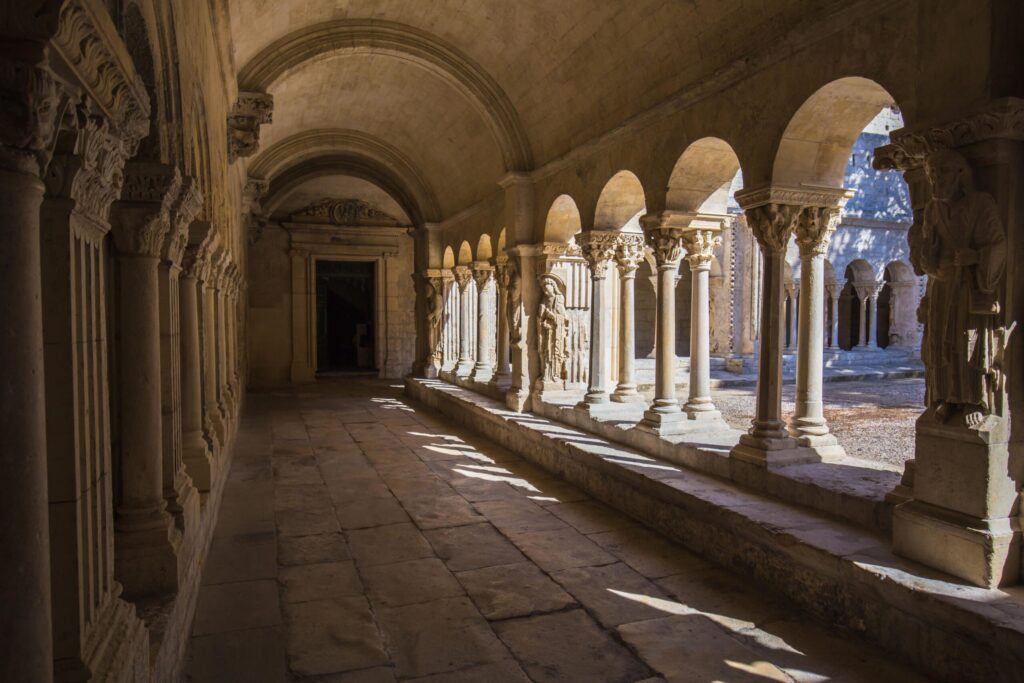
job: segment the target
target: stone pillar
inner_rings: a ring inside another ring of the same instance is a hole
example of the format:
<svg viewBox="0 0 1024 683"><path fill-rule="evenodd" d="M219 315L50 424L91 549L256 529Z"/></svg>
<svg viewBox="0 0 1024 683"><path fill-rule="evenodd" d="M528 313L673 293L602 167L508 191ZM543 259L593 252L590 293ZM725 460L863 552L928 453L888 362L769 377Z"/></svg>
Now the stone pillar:
<svg viewBox="0 0 1024 683"><path fill-rule="evenodd" d="M120 276L118 343L121 474L121 497L115 516L115 576L123 584L126 597L137 598L164 594L177 590L179 574L178 553L181 538L167 509L163 486L159 261L163 242L170 228L169 211L182 183L177 169L154 163L131 163L126 171L126 187L111 214Z"/></svg>
<svg viewBox="0 0 1024 683"><path fill-rule="evenodd" d="M686 258L691 271L690 361L689 396L683 407L689 421L694 422L689 428L699 425L703 428L726 428L720 413L715 407L710 394L710 308L709 273L714 249L722 244L719 231L699 229L686 231L683 235L683 245L687 252Z"/></svg>
<svg viewBox="0 0 1024 683"><path fill-rule="evenodd" d="M459 359L455 369L456 376L468 377L472 371L474 365L471 353L470 344L471 309L468 286L474 277L469 267L462 265L452 268L459 294Z"/></svg>
<svg viewBox="0 0 1024 683"><path fill-rule="evenodd" d="M620 318L619 341L619 374L617 387L610 397L613 401L625 403L642 401L642 397L637 391L635 379L635 275L644 255L644 237L640 234L625 233L621 235L615 257L620 276Z"/></svg>
<svg viewBox="0 0 1024 683"><path fill-rule="evenodd" d="M482 383L489 382L493 373L493 366L489 358L489 345L495 334L493 296L491 289L494 275L494 268L489 262L479 261L473 263L473 277L476 283L477 295L477 332L476 339L477 347L476 360L472 374L472 380Z"/></svg>
<svg viewBox="0 0 1024 683"><path fill-rule="evenodd" d="M219 460L225 443L223 436L223 426L217 404L216 375L214 291L212 283L214 276L214 254L215 244L211 244L203 270L200 284L202 364L203 376L202 394L203 398L203 429L204 437L215 457Z"/></svg>
<svg viewBox="0 0 1024 683"><path fill-rule="evenodd" d="M186 542L193 542L199 526L199 497L183 463L181 368L180 283L181 264L188 237L188 227L201 206L202 198L195 179L188 177L183 183L181 191L171 210L169 231L164 240L159 268L160 364L162 423L163 483L169 513L174 517L176 526L183 534Z"/></svg>
<svg viewBox="0 0 1024 683"><path fill-rule="evenodd" d="M795 456L796 441L789 435L781 416L782 354L779 347L783 322L784 282L785 255L787 244L801 210L801 206L773 202L771 189L737 193L737 199L745 209L747 221L760 247L762 256L762 295L756 413L749 431L741 436L740 442L731 452L731 457L753 464L766 467L778 464L786 464L802 459Z"/></svg>
<svg viewBox="0 0 1024 683"><path fill-rule="evenodd" d="M846 454L830 431L823 415L823 361L824 293L824 261L830 239L838 224L840 213L839 207L805 207L799 217L796 229L796 241L800 249L801 263L799 322L799 342L796 373L796 397L795 410L789 424L790 434L797 439L798 445L814 449L821 456L839 457Z"/></svg>
<svg viewBox="0 0 1024 683"><path fill-rule="evenodd" d="M527 409L531 390L531 361L530 346L528 342L528 326L532 316L528 315L524 301L524 271L532 277L534 265L532 257L524 254L525 247L517 247L510 251L507 299L507 312L511 358L511 372L510 385L506 395L506 404L511 410L522 411Z"/></svg>
<svg viewBox="0 0 1024 683"><path fill-rule="evenodd" d="M426 325L427 343L426 356L422 364L423 368L423 376L427 378L436 378L441 370L443 358L442 327L445 315L445 282L441 271L431 269L420 275L420 279L425 289L424 298L427 318Z"/></svg>
<svg viewBox="0 0 1024 683"><path fill-rule="evenodd" d="M840 288L838 284L833 283L825 286L829 296L831 311L831 324L827 332L829 348L835 349L839 349L839 302Z"/></svg>
<svg viewBox="0 0 1024 683"><path fill-rule="evenodd" d="M867 289L867 299L869 303L869 326L867 334L867 348L871 350L876 350L879 348L877 342L877 307L879 294L884 283L875 283Z"/></svg>
<svg viewBox="0 0 1024 683"><path fill-rule="evenodd" d="M200 304L201 288L199 276L206 264L205 244L210 234L210 226L206 223L194 223L189 232L189 243L183 258L183 270L179 281L180 333L181 345L181 410L182 432L182 460L195 486L200 492L209 493L213 478L213 456L210 446L203 436L203 410L202 385L203 356L200 333Z"/></svg>
<svg viewBox="0 0 1024 683"><path fill-rule="evenodd" d="M857 347L863 349L867 344L867 325L868 317L867 313L868 299L868 290L863 286L855 286L854 291L858 299L859 307L859 331Z"/></svg>
<svg viewBox="0 0 1024 683"><path fill-rule="evenodd" d="M11 113L18 107L25 109L22 120L5 117L12 125L0 131L0 221L5 228L0 245L0 291L4 292L0 333L0 367L3 373L3 389L0 393L0 427L4 436L4 447L0 451L0 464L4 472L0 486L0 543L5 556L0 565L0 603L5 611L0 623L0 679L14 681L51 681L53 673L53 636L51 626L50 559L47 500L47 443L45 425L44 361L40 250L40 209L45 189L40 177L45 171L58 118L60 96L55 81L47 67L1 59L0 78Z"/></svg>
<svg viewBox="0 0 1024 683"><path fill-rule="evenodd" d="M787 287L789 319L788 320L788 331L785 346L786 352L791 353L795 351L797 346L798 332L798 310L799 304L798 300L799 296L797 293L801 284L795 279L791 286Z"/></svg>
<svg viewBox="0 0 1024 683"><path fill-rule="evenodd" d="M495 369L491 382L494 386L507 387L510 382L511 372L510 359L509 306L509 289L511 269L509 259L501 254L494 262L498 291L496 316L497 320L496 358Z"/></svg>
<svg viewBox="0 0 1024 683"><path fill-rule="evenodd" d="M609 393L608 388L611 357L611 340L608 334L611 327L611 302L607 301L608 285L607 278L610 262L615 256L620 235L616 232L586 231L576 237L589 267L591 280L590 335L588 390L577 408L591 413L595 407L609 405Z"/></svg>
<svg viewBox="0 0 1024 683"><path fill-rule="evenodd" d="M684 229L671 224L672 214L645 215L642 220L647 240L653 251L658 272L656 335L656 379L654 400L638 427L662 435L679 433L685 430L685 415L681 410L676 396L675 379L676 364L675 347L675 288L679 267L683 254L682 240Z"/></svg>

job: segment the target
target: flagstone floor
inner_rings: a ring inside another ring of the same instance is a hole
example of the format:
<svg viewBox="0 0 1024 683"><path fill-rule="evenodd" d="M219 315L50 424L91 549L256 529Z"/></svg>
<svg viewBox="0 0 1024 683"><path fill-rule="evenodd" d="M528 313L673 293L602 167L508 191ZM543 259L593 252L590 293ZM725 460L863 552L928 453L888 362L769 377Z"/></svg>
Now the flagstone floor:
<svg viewBox="0 0 1024 683"><path fill-rule="evenodd" d="M924 680L858 638L816 624L791 605L771 597L740 576L707 562L454 422L404 399L398 382L345 378L294 391L249 394L193 625L185 680L195 682L317 681L335 683L409 681L470 682L539 681L606 682L913 681Z"/></svg>

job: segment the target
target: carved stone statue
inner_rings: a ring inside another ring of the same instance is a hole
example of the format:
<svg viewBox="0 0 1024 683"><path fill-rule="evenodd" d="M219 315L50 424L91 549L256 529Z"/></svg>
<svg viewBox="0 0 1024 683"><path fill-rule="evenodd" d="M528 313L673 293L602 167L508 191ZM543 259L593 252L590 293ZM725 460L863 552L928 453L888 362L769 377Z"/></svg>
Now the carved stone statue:
<svg viewBox="0 0 1024 683"><path fill-rule="evenodd" d="M510 260L508 265L507 306L506 310L511 344L516 345L522 341L522 316L521 305L522 301L521 280L515 260Z"/></svg>
<svg viewBox="0 0 1024 683"><path fill-rule="evenodd" d="M993 196L974 189L972 170L962 155L948 148L929 153L926 162L926 171L932 194L921 219L915 222L908 235L913 266L918 274L928 274L927 292L921 303L925 327L921 353L926 366L926 404L935 410L936 419L944 422L957 412L962 413L967 427L978 427L987 415L1001 413L1004 376L1001 361L1007 333L1002 321L1002 283L1006 254L1005 235Z"/></svg>
<svg viewBox="0 0 1024 683"><path fill-rule="evenodd" d="M443 289L443 279L429 277L424 279L425 287L425 296L427 307L427 313L428 365L439 368L441 364L441 340L442 320L444 312Z"/></svg>
<svg viewBox="0 0 1024 683"><path fill-rule="evenodd" d="M538 311L539 351L541 363L541 377L544 382L560 382L564 379L566 356L565 345L568 319L565 305L564 284L556 275L548 273L539 277L542 291Z"/></svg>

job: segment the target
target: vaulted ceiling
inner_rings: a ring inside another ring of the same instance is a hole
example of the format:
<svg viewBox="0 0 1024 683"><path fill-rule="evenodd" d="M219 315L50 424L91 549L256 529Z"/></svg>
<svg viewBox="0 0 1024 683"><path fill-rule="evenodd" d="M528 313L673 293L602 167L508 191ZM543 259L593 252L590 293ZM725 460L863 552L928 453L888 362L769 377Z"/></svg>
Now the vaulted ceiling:
<svg viewBox="0 0 1024 683"><path fill-rule="evenodd" d="M827 0L280 0L229 0L235 62L241 89L269 91L275 98L274 123L263 128L262 150L314 129L355 131L372 142L395 150L428 187L421 192L435 195L439 217L451 215L495 192L497 181L509 170L530 170L615 127L763 43L806 16L818 14Z"/></svg>

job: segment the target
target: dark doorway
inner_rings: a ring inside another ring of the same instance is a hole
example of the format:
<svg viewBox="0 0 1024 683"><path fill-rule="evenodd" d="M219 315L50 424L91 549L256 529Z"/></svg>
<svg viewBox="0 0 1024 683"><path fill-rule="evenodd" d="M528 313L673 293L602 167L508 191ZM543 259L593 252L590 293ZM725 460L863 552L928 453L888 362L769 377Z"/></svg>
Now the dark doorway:
<svg viewBox="0 0 1024 683"><path fill-rule="evenodd" d="M371 262L317 261L316 268L317 340L317 372L370 371L375 370L374 327L375 283L375 264Z"/></svg>

